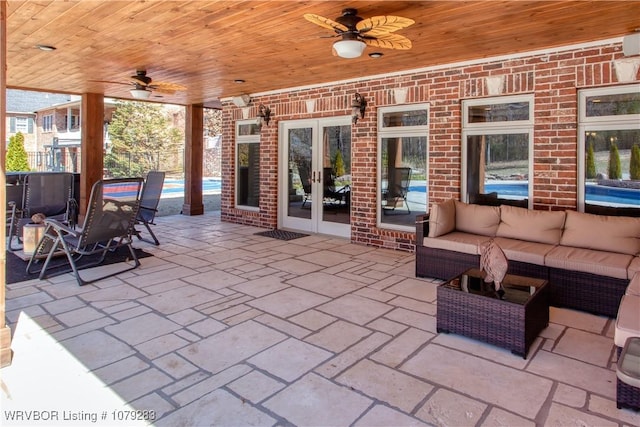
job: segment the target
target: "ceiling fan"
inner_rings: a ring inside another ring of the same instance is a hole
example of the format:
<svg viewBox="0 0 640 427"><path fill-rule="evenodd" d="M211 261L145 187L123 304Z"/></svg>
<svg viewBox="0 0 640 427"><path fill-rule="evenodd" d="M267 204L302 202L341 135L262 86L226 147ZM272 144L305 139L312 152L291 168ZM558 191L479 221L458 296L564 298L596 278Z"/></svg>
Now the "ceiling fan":
<svg viewBox="0 0 640 427"><path fill-rule="evenodd" d="M137 99L148 99L153 91L160 93L171 95L180 90L185 90L186 87L178 84L166 82L153 82L152 78L146 75L146 70L136 70L136 74L129 77L130 83L134 85L134 87L130 92L133 97Z"/></svg>
<svg viewBox="0 0 640 427"><path fill-rule="evenodd" d="M154 82L152 78L148 76L146 70L136 70L136 74L129 77L127 83L111 81L100 81L106 83L112 83L133 85L133 89L130 90L132 97L136 99L148 99L151 95L152 92L170 95L175 93L177 91L186 90L185 86L179 84L166 82Z"/></svg>
<svg viewBox="0 0 640 427"><path fill-rule="evenodd" d="M376 16L365 19L357 15L357 10L352 8L342 10L342 15L334 20L314 14L305 14L304 18L313 23L327 29L332 30L337 34L331 37L341 37L340 41L334 43L333 47L336 54L344 58L355 58L361 56L366 45L383 48L405 50L410 49L412 45L411 40L394 32L400 29L405 28L415 23L412 19L396 16Z"/></svg>

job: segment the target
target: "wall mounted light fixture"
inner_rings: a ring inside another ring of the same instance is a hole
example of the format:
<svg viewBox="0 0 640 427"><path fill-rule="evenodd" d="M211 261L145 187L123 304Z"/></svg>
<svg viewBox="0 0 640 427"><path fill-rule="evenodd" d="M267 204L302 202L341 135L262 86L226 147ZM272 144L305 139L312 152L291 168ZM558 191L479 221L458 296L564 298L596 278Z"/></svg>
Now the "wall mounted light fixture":
<svg viewBox="0 0 640 427"><path fill-rule="evenodd" d="M363 118L366 109L367 103L363 96L358 93L355 93L353 102L352 103L352 120L353 124L356 124L358 120Z"/></svg>
<svg viewBox="0 0 640 427"><path fill-rule="evenodd" d="M261 103L258 108L258 122L257 124L261 127L263 123L267 125L268 127L269 122L271 119L271 112L270 108L265 106Z"/></svg>

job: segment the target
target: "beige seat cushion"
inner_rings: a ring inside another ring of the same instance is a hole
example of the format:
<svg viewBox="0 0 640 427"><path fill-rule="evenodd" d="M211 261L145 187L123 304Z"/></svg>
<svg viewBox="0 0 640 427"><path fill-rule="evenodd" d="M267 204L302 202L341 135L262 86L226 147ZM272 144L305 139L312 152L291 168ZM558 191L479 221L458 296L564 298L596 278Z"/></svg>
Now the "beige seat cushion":
<svg viewBox="0 0 640 427"><path fill-rule="evenodd" d="M496 237L494 240L503 251L507 257L508 260L512 260L522 262L543 266L545 265L545 255L552 250L555 246L553 245L535 242L531 242L520 240L501 237Z"/></svg>
<svg viewBox="0 0 640 427"><path fill-rule="evenodd" d="M640 256L635 256L629 265L628 269L628 278L632 278L638 274L640 274Z"/></svg>
<svg viewBox="0 0 640 427"><path fill-rule="evenodd" d="M640 254L640 218L608 216L589 214L572 211L566 211L565 229L559 244L565 246L621 253L632 255Z"/></svg>
<svg viewBox="0 0 640 427"><path fill-rule="evenodd" d="M631 337L640 337L640 296L630 295L624 295L620 304L615 324L614 341L615 345L619 347L623 347L627 339Z"/></svg>
<svg viewBox="0 0 640 427"><path fill-rule="evenodd" d="M561 238L566 215L564 211L538 211L506 205L502 205L500 208L501 217L499 226L496 233L496 236L555 245L559 243Z"/></svg>
<svg viewBox="0 0 640 427"><path fill-rule="evenodd" d="M500 211L499 207L468 204L459 201L455 201L456 212L455 217L455 226L456 230L479 235L494 237L500 222Z"/></svg>
<svg viewBox="0 0 640 427"><path fill-rule="evenodd" d="M437 237L451 232L455 230L455 202L452 198L446 201L438 204L432 205L429 217L429 230L428 237Z"/></svg>
<svg viewBox="0 0 640 427"><path fill-rule="evenodd" d="M557 246L548 252L545 258L545 265L549 267L583 272L610 277L622 279L627 279L627 268L633 257L629 255L617 253L578 248L562 246Z"/></svg>
<svg viewBox="0 0 640 427"><path fill-rule="evenodd" d="M456 231L437 238L432 238L428 237L424 239L423 246L432 248L449 250L469 254L478 255L480 245L491 240L488 237Z"/></svg>
<svg viewBox="0 0 640 427"><path fill-rule="evenodd" d="M636 272L632 277L629 284L626 289L625 294L629 295L633 295L640 296L640 272ZM640 310L640 307L638 307L638 310Z"/></svg>

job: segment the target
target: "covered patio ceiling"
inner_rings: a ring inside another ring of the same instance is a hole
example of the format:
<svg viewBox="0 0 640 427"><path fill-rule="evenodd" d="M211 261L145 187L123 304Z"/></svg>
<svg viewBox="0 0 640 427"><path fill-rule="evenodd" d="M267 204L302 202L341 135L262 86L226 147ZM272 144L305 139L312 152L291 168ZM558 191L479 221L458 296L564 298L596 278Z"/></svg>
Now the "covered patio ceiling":
<svg viewBox="0 0 640 427"><path fill-rule="evenodd" d="M218 105L220 98L349 79L552 47L622 37L640 29L640 2L635 1L308 1L26 1L8 0L7 87L14 88L75 93L102 93L108 97L130 98L128 79L138 69L145 69L153 80L178 84L188 88L171 95L153 94L150 99L168 103ZM346 7L357 8L359 16L395 15L415 19L415 24L398 32L413 42L411 50L367 49L361 58L344 59L332 55L333 33L305 20L302 14L313 13L335 20ZM35 45L54 45L55 51L40 51ZM377 50L385 54L376 60L367 55Z"/></svg>

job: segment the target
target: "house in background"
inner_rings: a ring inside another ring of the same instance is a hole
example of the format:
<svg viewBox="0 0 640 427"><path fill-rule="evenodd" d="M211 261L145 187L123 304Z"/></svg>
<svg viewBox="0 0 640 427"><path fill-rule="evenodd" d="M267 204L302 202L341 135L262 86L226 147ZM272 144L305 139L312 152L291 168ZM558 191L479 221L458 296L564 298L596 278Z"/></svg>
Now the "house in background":
<svg viewBox="0 0 640 427"><path fill-rule="evenodd" d="M20 131L24 136L24 144L27 152L35 152L39 151L38 140L38 132L36 124L37 118L37 111L55 104L58 104L70 101L72 96L67 94L57 94L51 93L9 89L6 92L6 101L7 105L6 122L7 135L6 143L7 145L11 137Z"/></svg>

